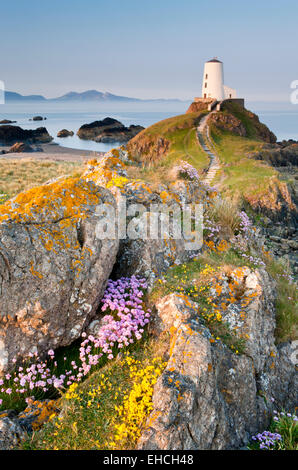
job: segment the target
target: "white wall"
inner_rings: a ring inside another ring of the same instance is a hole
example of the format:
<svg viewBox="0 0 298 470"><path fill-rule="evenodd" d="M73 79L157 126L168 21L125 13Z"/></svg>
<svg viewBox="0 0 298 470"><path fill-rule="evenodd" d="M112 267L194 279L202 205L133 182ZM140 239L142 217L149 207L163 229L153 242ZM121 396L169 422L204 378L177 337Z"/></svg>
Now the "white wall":
<svg viewBox="0 0 298 470"><path fill-rule="evenodd" d="M226 99L233 98L231 99L237 98L237 95L236 90L225 85L224 86L224 94Z"/></svg>
<svg viewBox="0 0 298 470"><path fill-rule="evenodd" d="M204 71L202 89L202 98L212 98L216 99L220 101L225 98L224 89L223 70L223 66L222 62L206 62L204 67Z"/></svg>

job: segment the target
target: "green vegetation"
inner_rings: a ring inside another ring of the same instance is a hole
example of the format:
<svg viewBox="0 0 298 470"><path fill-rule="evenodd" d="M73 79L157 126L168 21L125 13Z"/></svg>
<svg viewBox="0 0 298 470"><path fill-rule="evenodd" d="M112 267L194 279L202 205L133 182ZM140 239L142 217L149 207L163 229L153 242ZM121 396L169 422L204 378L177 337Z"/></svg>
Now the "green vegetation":
<svg viewBox="0 0 298 470"><path fill-rule="evenodd" d="M258 211L264 209L271 211L277 210L279 204L278 201L281 200L288 206L290 199L286 182L282 180L278 171L264 161L255 158L258 153L263 150L265 144L262 138L267 139L272 138L269 130L250 112L242 109L236 105L231 105L222 113L225 115L231 115L239 119L246 129L247 136L243 137L229 131L221 129L215 125L211 125L211 137L222 166L212 184L216 184L223 197L228 198L240 207L250 207L254 210Z"/></svg>
<svg viewBox="0 0 298 470"><path fill-rule="evenodd" d="M277 284L276 315L276 319L277 325L275 335L278 342L283 342L291 340L297 340L298 336L297 326L298 322L298 296L296 284L292 281L290 273L290 267L282 260L278 260L274 259L269 256L267 259L266 267L268 272L275 280Z"/></svg>
<svg viewBox="0 0 298 470"><path fill-rule="evenodd" d="M232 291L236 290L232 283L229 284L231 290L229 300L227 295L221 295L222 290L219 273L225 272L230 272L237 267L243 266L243 259L232 249L214 252L209 251L193 261L169 268L163 277L157 281L149 297L149 301L153 303L164 296L173 293L188 297L198 305L198 315L205 325L210 331L215 340L220 340L236 353L243 353L245 348L245 339L239 336L222 318L222 311L228 303L235 302L241 298L241 293L231 295ZM211 290L216 290L216 296L210 294Z"/></svg>
<svg viewBox="0 0 298 470"><path fill-rule="evenodd" d="M133 157L145 164L141 172L142 176L146 176L147 179L155 181L157 177L161 182L167 182L169 175L169 170L173 165L181 160L185 160L201 172L209 166L209 159L201 147L197 139L196 128L201 118L204 113L191 113L173 117L159 122L144 130L128 143L128 148ZM155 172L158 167L158 174Z"/></svg>
<svg viewBox="0 0 298 470"><path fill-rule="evenodd" d="M248 447L251 450L298 450L298 431L297 418L296 414L287 413L283 411L279 413L275 411L275 415L271 423L269 430L252 437L252 441Z"/></svg>
<svg viewBox="0 0 298 470"><path fill-rule="evenodd" d="M165 366L162 359L167 343L167 339L158 342L145 335L144 338L130 347L130 353L123 353L94 373L84 382L80 384L73 384L63 395L60 401L59 406L62 411L59 417L54 416L38 433L34 433L29 439L22 444L22 448L26 450L70 450L125 449L133 448L144 426L151 409L151 399L155 382Z"/></svg>

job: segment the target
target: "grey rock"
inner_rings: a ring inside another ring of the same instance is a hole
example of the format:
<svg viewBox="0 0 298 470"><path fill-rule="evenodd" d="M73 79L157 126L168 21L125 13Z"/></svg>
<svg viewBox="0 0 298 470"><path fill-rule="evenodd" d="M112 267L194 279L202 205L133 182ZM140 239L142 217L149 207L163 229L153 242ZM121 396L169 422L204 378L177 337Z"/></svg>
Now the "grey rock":
<svg viewBox="0 0 298 470"><path fill-rule="evenodd" d="M9 450L16 449L21 440L26 439L26 434L22 427L18 423L14 418L5 417L0 419L0 450Z"/></svg>
<svg viewBox="0 0 298 470"><path fill-rule="evenodd" d="M69 179L58 181L33 190L28 197L30 202L26 204L26 194L18 196L13 200L7 202L5 206L6 213L1 215L0 233L0 374L11 368L13 359L23 359L31 353L37 352L44 356L48 350L67 345L79 337L84 328L95 314L116 258L118 247L118 240L108 239L102 240L97 238L96 229L100 216L96 212L98 205L102 203L115 204L113 196L107 189L96 186L93 182L77 179Z"/></svg>

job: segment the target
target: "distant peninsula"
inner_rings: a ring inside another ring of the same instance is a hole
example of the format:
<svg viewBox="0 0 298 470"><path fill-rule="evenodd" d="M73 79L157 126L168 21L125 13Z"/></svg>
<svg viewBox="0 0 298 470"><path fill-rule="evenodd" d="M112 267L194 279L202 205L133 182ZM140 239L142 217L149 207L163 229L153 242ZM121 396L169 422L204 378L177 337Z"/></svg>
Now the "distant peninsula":
<svg viewBox="0 0 298 470"><path fill-rule="evenodd" d="M5 102L18 102L22 101L31 102L182 102L178 99L142 99L130 97L121 96L112 94L108 92L102 92L95 90L88 90L83 92L76 92L72 91L61 96L56 98L45 98L44 96L32 94L33 95L22 95L18 93L9 91L5 91Z"/></svg>

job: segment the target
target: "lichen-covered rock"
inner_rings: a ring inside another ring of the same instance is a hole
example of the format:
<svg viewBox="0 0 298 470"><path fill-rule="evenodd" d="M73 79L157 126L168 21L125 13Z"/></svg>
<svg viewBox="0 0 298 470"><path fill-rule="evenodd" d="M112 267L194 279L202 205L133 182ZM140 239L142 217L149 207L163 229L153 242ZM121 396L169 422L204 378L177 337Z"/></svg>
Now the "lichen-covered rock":
<svg viewBox="0 0 298 470"><path fill-rule="evenodd" d="M60 413L59 404L59 400L52 400L48 399L42 400L36 400L29 399L27 402L27 407L21 412L18 415L15 419L21 427L24 430L28 433L38 430L47 422L54 417Z"/></svg>
<svg viewBox="0 0 298 470"><path fill-rule="evenodd" d="M170 333L169 356L167 366L155 385L153 397L153 410L138 444L138 449L184 450L225 449L238 448L247 444L252 435L264 429L269 424L274 407L293 409L297 403L297 376L289 355L289 346L275 348L273 333L275 324L272 300L274 287L264 273L254 273L247 270L243 278L248 291L242 298L247 298L247 294L255 294L247 305L241 307L247 320L243 327L251 339L244 354L236 354L218 339L213 337L198 314L198 305L185 296L176 294L171 294L161 299L156 305L157 310L152 330L157 335L166 335Z"/></svg>
<svg viewBox="0 0 298 470"><path fill-rule="evenodd" d="M11 450L16 448L20 442L22 440L26 438L26 433L20 425L14 418L5 417L1 418L0 416L0 450Z"/></svg>
<svg viewBox="0 0 298 470"><path fill-rule="evenodd" d="M12 410L5 410L0 412L0 450L9 450L18 447L21 441L27 438L33 431L37 431L48 421L60 413L59 404L59 400L52 400L48 399L40 400L27 399L27 407L19 413Z"/></svg>
<svg viewBox="0 0 298 470"><path fill-rule="evenodd" d="M146 213L160 212L168 210L183 209L188 204L203 204L206 208L214 196L214 192L199 181L185 181L181 179L166 185L161 184L157 187L139 179L130 179L127 174L127 162L129 162L129 156L128 151L121 149L115 149L108 153L100 161L91 161L84 175L87 180L106 187L113 193L118 205L118 212L137 205L142 205ZM120 240L120 245L116 263L113 273L117 277L135 275L145 276L150 285L156 276L167 270L171 265L183 263L192 257L195 250L187 249L183 229L180 237L174 237L172 232L160 234L156 240L149 233L150 220L140 217L138 227L140 237L134 239L129 234L130 222L135 215L126 217L126 237ZM124 199L126 208L120 206Z"/></svg>
<svg viewBox="0 0 298 470"><path fill-rule="evenodd" d="M48 350L69 344L79 337L84 327L95 314L109 276L115 261L118 248L118 239L102 240L96 237L96 228L101 216L96 213L97 206L102 203L115 204L113 196L107 189L98 187L92 182L77 178L67 178L29 190L0 206L0 373L12 367L13 360L25 358L30 353L45 354Z"/></svg>

